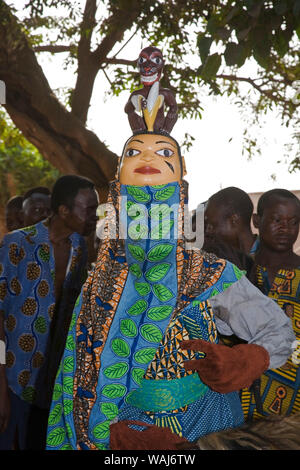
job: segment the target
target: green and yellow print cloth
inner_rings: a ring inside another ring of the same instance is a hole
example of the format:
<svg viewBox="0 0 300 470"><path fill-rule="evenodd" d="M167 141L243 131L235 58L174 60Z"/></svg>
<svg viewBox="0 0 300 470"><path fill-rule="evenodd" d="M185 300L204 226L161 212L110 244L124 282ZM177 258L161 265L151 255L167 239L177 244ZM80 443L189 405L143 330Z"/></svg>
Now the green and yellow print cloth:
<svg viewBox="0 0 300 470"><path fill-rule="evenodd" d="M260 379L260 391L262 410L258 410L254 396L252 391L245 389L241 392L242 405L244 414L246 420L251 420L270 415L288 415L300 412L300 375L298 349L290 356L285 364L279 368L275 369L270 369L263 374ZM290 318L296 338L299 344L300 336L300 268L288 270L286 269L280 269L277 273L271 286L270 284L266 267L257 266L256 276L258 285L264 294L275 300Z"/></svg>

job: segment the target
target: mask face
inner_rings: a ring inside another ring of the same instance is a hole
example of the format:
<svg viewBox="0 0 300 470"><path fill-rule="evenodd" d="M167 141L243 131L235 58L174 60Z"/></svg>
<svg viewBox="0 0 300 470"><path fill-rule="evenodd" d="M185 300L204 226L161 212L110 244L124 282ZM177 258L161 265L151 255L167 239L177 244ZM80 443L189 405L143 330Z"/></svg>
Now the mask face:
<svg viewBox="0 0 300 470"><path fill-rule="evenodd" d="M167 136L156 134L140 134L132 137L126 144L122 157L120 165L119 179L121 184L142 186L147 185L157 185L180 181L184 175L182 170L179 152L175 141Z"/></svg>
<svg viewBox="0 0 300 470"><path fill-rule="evenodd" d="M164 64L163 56L160 50L156 48L152 47L147 47L142 50L139 56L138 61L138 65L141 77L141 81L144 86L151 86L155 81L159 81L161 76L162 71Z"/></svg>

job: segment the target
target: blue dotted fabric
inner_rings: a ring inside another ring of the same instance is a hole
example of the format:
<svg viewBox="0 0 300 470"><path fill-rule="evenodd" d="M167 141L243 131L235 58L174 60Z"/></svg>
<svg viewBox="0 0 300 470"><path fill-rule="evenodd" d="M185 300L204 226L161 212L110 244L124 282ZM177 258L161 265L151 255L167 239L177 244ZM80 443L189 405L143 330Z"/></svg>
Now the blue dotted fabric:
<svg viewBox="0 0 300 470"><path fill-rule="evenodd" d="M243 415L240 400L237 392L233 392L229 394L222 394L209 390L203 397L188 406L183 411L164 413L156 413L149 415L137 408L129 405L120 411L119 416L119 420L136 420L151 424L160 425L162 421L171 423L172 430L172 423L177 423L173 425L173 430L176 431L176 426L180 431L182 436L192 442L209 433L239 426L243 423Z"/></svg>

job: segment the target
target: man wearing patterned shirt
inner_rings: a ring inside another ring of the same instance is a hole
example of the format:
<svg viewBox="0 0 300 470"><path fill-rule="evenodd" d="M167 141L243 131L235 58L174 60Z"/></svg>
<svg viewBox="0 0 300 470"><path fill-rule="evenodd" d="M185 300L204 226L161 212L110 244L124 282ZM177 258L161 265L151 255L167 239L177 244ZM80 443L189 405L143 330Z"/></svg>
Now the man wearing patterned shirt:
<svg viewBox="0 0 300 470"><path fill-rule="evenodd" d="M0 449L12 449L16 434L18 438L17 447L21 449L44 447L43 441L51 393L51 379L56 372L64 345L65 338L74 304L84 280L87 259L86 246L83 236L89 235L96 228L98 199L94 184L88 179L73 175L67 175L58 179L53 188L51 202L53 216L32 226L17 230L5 236L0 249L0 340L6 341L6 365L0 362L0 433Z"/></svg>

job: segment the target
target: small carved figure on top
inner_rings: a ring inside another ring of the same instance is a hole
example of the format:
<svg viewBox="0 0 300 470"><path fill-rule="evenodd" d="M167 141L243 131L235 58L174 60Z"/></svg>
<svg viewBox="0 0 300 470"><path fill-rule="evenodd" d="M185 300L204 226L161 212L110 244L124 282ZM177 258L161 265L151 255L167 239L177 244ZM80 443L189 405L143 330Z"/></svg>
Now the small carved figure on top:
<svg viewBox="0 0 300 470"><path fill-rule="evenodd" d="M156 47L149 46L143 49L140 53L138 60L138 64L141 76L142 88L134 91L131 95L125 107L125 111L128 115L129 124L133 132L145 130L152 131L157 131L170 133L177 120L177 104L173 92L169 89L161 87L159 82L164 64L162 52ZM169 108L166 117L164 113L164 104Z"/></svg>

